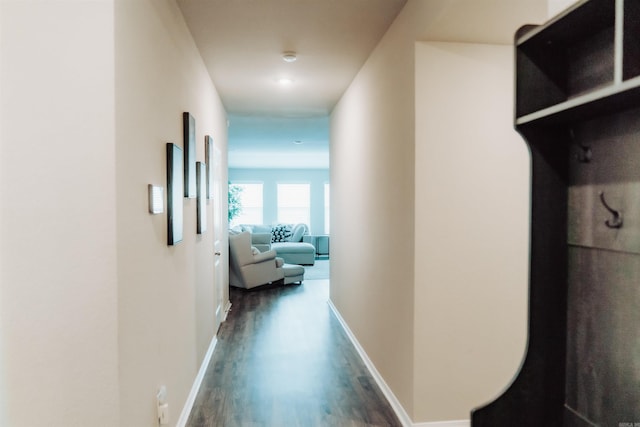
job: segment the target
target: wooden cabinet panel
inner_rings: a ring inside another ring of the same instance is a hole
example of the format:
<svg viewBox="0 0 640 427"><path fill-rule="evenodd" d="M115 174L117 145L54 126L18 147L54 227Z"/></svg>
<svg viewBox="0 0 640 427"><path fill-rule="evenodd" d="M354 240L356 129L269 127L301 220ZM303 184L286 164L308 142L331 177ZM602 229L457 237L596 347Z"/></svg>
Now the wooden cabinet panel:
<svg viewBox="0 0 640 427"><path fill-rule="evenodd" d="M568 243L572 245L598 248L640 254L640 190L640 182L602 185L574 186L570 187L568 197ZM612 228L606 224L611 224L615 220L614 216L604 207L599 195L601 192L605 195L607 203L615 209L620 211L623 225L619 228Z"/></svg>
<svg viewBox="0 0 640 427"><path fill-rule="evenodd" d="M637 421L640 413L640 401L638 395L640 375L640 288L637 281L640 276L640 255L615 253L610 251L587 248L570 248L569 253L568 300L569 298L567 325L567 356L566 405L595 424L602 426L617 426L622 422Z"/></svg>
<svg viewBox="0 0 640 427"><path fill-rule="evenodd" d="M570 130L573 155L569 159L568 214L568 243L573 245L599 248L625 252L640 253L640 160L640 110L632 110L587 122ZM616 219L614 214L607 209L605 204L620 214L622 225L618 228L612 226ZM585 150L588 150L588 161L585 161Z"/></svg>

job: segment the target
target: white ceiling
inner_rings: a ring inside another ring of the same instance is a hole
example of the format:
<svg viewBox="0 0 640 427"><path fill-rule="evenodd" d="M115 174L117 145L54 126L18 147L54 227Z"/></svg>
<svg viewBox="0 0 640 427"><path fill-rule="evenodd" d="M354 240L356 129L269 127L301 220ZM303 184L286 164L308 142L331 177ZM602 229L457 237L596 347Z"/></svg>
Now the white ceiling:
<svg viewBox="0 0 640 427"><path fill-rule="evenodd" d="M326 114L315 117L298 117L300 118L230 115L229 139L233 142L229 152L229 164L236 168L255 168L260 167L283 168L316 168L320 169L329 167L329 118Z"/></svg>
<svg viewBox="0 0 640 427"><path fill-rule="evenodd" d="M272 167L329 168L328 144L328 115L380 39L404 5L407 0L177 0L212 79L229 114L229 167ZM284 51L296 51L298 59L295 63L287 63L280 58ZM291 78L294 83L283 87L277 80L283 77Z"/></svg>
<svg viewBox="0 0 640 427"><path fill-rule="evenodd" d="M329 124L328 115L404 5L408 0L177 0L211 77L229 114L229 167L325 168L329 166ZM421 22L417 27L416 40L505 44L512 44L515 29L526 23L533 17L546 18L547 0L413 0L412 11L419 11ZM298 60L293 63L284 63L280 54L289 50L297 52ZM287 87L278 85L277 78L289 77L295 81ZM570 3L576 0L549 0L557 2ZM301 145L294 145L295 140L303 141Z"/></svg>

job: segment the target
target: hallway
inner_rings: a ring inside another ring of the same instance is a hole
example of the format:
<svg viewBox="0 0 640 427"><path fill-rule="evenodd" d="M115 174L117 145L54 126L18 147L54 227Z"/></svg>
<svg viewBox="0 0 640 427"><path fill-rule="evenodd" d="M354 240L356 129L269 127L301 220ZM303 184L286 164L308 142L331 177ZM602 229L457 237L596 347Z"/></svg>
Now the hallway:
<svg viewBox="0 0 640 427"><path fill-rule="evenodd" d="M369 373L327 303L329 296L329 280L306 280L301 286L292 285L248 292L231 287L230 294L232 309L218 334L218 342L188 421L189 427L219 426L401 426L388 402Z"/></svg>

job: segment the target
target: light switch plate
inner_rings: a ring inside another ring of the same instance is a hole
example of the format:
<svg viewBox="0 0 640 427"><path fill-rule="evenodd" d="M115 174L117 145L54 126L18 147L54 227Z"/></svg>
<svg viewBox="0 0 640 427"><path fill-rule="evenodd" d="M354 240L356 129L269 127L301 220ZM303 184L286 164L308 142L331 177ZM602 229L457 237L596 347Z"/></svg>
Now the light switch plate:
<svg viewBox="0 0 640 427"><path fill-rule="evenodd" d="M159 214L164 212L164 188L161 186L155 186L149 183L148 188L149 208L149 212L153 214Z"/></svg>

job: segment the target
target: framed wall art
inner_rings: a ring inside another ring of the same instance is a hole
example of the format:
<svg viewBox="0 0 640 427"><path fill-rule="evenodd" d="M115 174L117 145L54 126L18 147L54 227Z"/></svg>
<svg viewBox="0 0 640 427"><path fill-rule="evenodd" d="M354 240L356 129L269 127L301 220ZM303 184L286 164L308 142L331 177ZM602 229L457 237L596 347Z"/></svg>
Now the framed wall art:
<svg viewBox="0 0 640 427"><path fill-rule="evenodd" d="M197 188L197 234L205 234L207 227L207 217L206 213L207 199L207 185L206 181L207 173L207 165L202 162L196 162Z"/></svg>
<svg viewBox="0 0 640 427"><path fill-rule="evenodd" d="M195 118L188 112L184 112L183 115L184 163L184 197L191 198L196 198L196 153L195 130Z"/></svg>
<svg viewBox="0 0 640 427"><path fill-rule="evenodd" d="M207 199L213 199L214 185L213 181L214 177L213 172L213 151L214 153L213 138L207 134L205 137L205 152L206 172L207 194Z"/></svg>
<svg viewBox="0 0 640 427"><path fill-rule="evenodd" d="M174 245L183 240L183 202L184 174L183 169L184 165L183 160L183 152L181 148L172 143L166 143L167 161L167 202L168 224L168 245Z"/></svg>

